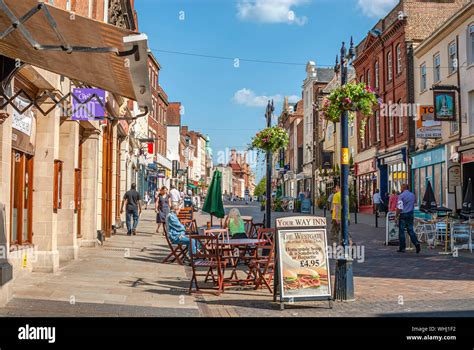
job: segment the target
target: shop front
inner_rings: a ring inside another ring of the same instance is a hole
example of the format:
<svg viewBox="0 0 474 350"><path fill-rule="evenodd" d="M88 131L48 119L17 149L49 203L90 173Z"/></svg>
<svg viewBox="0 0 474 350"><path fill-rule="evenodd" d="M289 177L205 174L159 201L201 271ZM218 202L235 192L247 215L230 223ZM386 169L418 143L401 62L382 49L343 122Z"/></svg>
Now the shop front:
<svg viewBox="0 0 474 350"><path fill-rule="evenodd" d="M415 153L411 157L412 166L411 164L412 179L411 188L416 197L418 205L420 205L429 182L431 183L438 206L446 206L446 198L445 189L447 185L446 174L446 149L444 145L439 147Z"/></svg>
<svg viewBox="0 0 474 350"><path fill-rule="evenodd" d="M462 177L463 182L462 183L462 195L466 194L465 187L467 184L469 179L471 179L474 183L474 144L469 145L465 147L461 154ZM467 148L467 147L471 147L472 148Z"/></svg>
<svg viewBox="0 0 474 350"><path fill-rule="evenodd" d="M357 178L358 190L358 202L359 212L364 213L373 213L373 194L377 186L377 170L375 164L375 158L372 158L355 164L355 174Z"/></svg>
<svg viewBox="0 0 474 350"><path fill-rule="evenodd" d="M407 182L407 165L406 148L402 148L402 149L379 156L377 159L377 164L380 174L380 193L384 201L388 203L388 197L394 190L397 192L401 192L401 185Z"/></svg>

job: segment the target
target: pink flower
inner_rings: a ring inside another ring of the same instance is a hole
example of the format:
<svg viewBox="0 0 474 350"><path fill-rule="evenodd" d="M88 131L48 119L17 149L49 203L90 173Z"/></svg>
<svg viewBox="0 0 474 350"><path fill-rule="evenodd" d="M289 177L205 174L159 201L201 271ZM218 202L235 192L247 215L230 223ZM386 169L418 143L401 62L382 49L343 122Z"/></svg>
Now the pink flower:
<svg viewBox="0 0 474 350"><path fill-rule="evenodd" d="M345 102L349 104L353 102L352 101L351 99L347 97L346 99L345 97Z"/></svg>

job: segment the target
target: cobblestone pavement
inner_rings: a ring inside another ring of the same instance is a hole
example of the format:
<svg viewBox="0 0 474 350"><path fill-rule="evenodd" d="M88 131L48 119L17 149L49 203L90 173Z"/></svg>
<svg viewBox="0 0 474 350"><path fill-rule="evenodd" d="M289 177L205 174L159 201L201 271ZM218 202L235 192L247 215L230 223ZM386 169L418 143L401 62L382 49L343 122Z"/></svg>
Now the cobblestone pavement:
<svg viewBox="0 0 474 350"><path fill-rule="evenodd" d="M364 247L365 261L354 262L354 275L356 302L335 302L330 310L327 302L310 302L287 305L284 311L280 311L279 304L273 303L271 294L265 290L255 290L244 287L226 289L225 293L219 296L204 294L191 296L187 294L190 277L190 267L161 263L168 250L162 234L155 234L154 211L148 210L143 213L137 236L129 237L122 231L106 241L104 246L95 248L81 248L78 260L66 264L56 274L28 273L16 279L13 286L14 299L5 307L0 309L0 316L135 316L172 317L181 316L246 317L267 316L277 317L314 316L402 316L474 316L474 254L462 252L458 258L438 254L439 250L424 249L418 256L412 251L402 254L396 252L397 247L383 245L384 239L384 228L374 228L373 216L359 215L359 224L350 226L350 230L359 247ZM227 204L227 209L231 206L237 206L243 215L252 215L258 222L264 218L258 206L236 202ZM204 225L209 219L208 214L196 214L198 225ZM287 213L274 213L274 217L292 215ZM335 268L332 262L332 276Z"/></svg>

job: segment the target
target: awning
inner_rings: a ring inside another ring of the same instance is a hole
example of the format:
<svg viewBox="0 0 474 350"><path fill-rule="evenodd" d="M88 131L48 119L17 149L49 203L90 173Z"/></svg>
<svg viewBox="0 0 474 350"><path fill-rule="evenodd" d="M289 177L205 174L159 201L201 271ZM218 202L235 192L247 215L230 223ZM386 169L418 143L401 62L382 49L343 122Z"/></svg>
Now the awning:
<svg viewBox="0 0 474 350"><path fill-rule="evenodd" d="M68 77L137 101L139 106L151 108L151 95L148 74L147 36L75 14L35 0L0 0L0 54Z"/></svg>

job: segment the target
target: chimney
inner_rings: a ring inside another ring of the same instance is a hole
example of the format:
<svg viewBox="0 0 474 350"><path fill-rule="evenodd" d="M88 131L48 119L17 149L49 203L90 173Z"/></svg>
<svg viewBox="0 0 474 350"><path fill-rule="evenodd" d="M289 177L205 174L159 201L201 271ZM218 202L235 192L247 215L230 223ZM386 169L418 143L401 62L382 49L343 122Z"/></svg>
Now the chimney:
<svg viewBox="0 0 474 350"><path fill-rule="evenodd" d="M237 150L233 149L231 151L231 156L230 163L236 163L237 160L236 155L236 151Z"/></svg>

